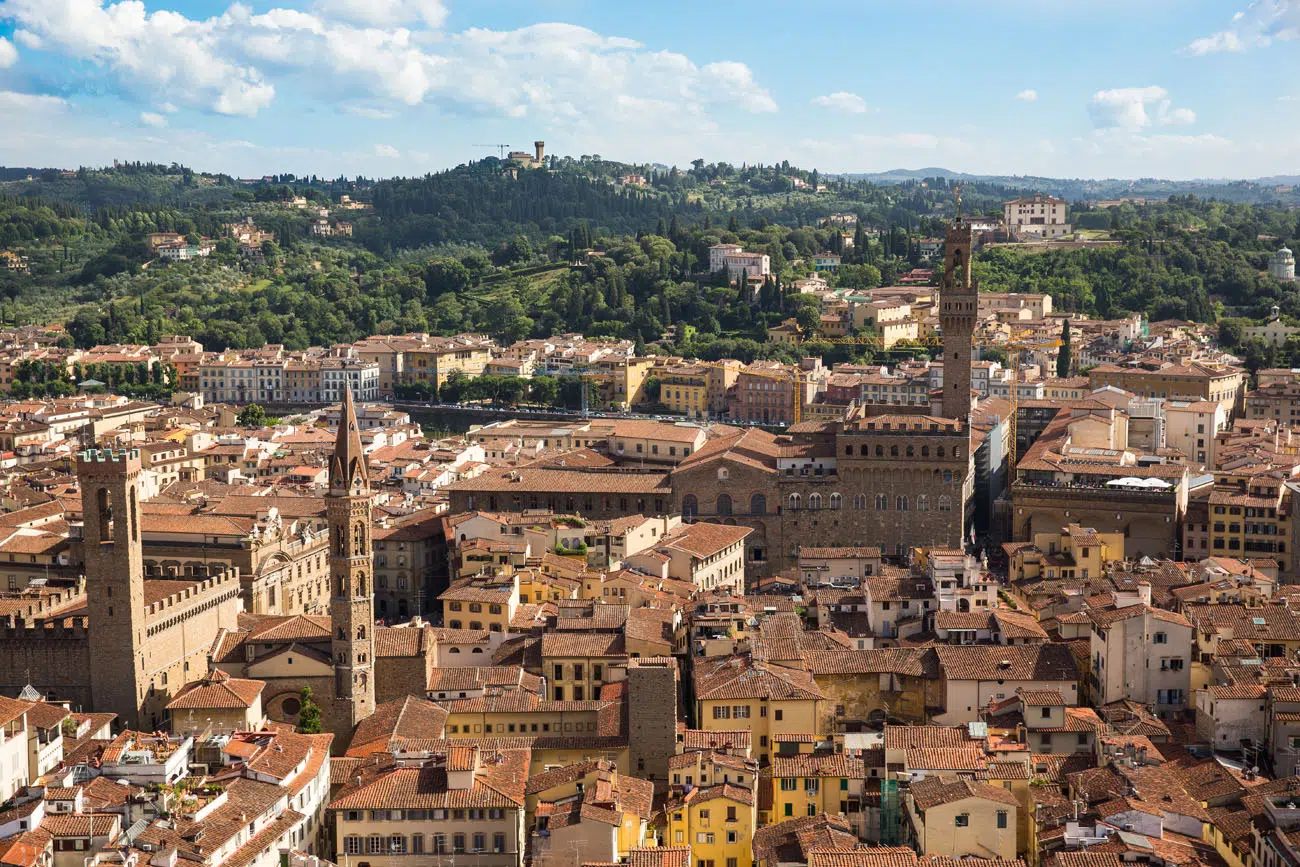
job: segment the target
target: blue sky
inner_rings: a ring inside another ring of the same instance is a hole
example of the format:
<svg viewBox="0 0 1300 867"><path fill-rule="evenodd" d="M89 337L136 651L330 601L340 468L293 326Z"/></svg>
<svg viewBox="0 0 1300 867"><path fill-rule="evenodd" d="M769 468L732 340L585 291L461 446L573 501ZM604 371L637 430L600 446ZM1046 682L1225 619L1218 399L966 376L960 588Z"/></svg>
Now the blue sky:
<svg viewBox="0 0 1300 867"><path fill-rule="evenodd" d="M807 0L689 1L681 0L240 0L0 0L0 165L101 165L115 158L172 161L245 176L284 171L366 175L422 174L496 152L479 144L500 142L527 149L540 137L554 153L685 164L692 159L794 163L828 172L940 166L961 171L1084 177L1242 177L1300 172L1300 0L1059 0L1036 7L1021 0Z"/></svg>

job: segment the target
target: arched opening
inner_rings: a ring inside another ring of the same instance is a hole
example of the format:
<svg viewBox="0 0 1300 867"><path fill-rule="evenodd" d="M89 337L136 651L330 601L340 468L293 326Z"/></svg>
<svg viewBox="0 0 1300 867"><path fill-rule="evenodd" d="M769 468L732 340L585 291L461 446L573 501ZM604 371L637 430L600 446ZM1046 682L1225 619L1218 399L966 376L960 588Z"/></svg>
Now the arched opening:
<svg viewBox="0 0 1300 867"><path fill-rule="evenodd" d="M716 513L720 516L729 516L733 514L733 510L732 499L729 494L719 494L716 500Z"/></svg>
<svg viewBox="0 0 1300 867"><path fill-rule="evenodd" d="M698 500L696 496L692 494L683 495L682 504L682 514L684 519L689 520L695 519L698 515Z"/></svg>
<svg viewBox="0 0 1300 867"><path fill-rule="evenodd" d="M760 493L757 493L751 496L750 505L750 513L754 515L762 515L766 513L766 496Z"/></svg>

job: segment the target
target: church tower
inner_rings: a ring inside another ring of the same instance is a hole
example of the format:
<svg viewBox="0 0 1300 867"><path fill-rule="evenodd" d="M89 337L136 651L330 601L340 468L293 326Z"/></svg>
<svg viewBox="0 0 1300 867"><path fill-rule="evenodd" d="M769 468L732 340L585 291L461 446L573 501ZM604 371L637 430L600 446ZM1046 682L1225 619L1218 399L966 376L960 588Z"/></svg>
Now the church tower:
<svg viewBox="0 0 1300 867"><path fill-rule="evenodd" d="M946 232L945 267L940 292L940 326L943 342L943 392L942 409L944 417L967 421L971 407L971 361L973 336L978 312L978 285L972 276L972 228L959 215Z"/></svg>
<svg viewBox="0 0 1300 867"><path fill-rule="evenodd" d="M89 645L91 697L94 711L117 713L121 724L131 729L156 725L156 720L141 720L141 710L147 697L149 682L143 650L146 637L143 564L139 520L139 487L142 468L139 452L88 449L77 457L77 474L84 514L84 554L89 622Z"/></svg>
<svg viewBox="0 0 1300 867"><path fill-rule="evenodd" d="M360 721L373 713L375 706L373 635L373 558L371 544L371 505L366 463L361 444L350 387L344 386L340 421L333 455L329 465L329 490L326 501L331 551L330 559L332 651L335 674L335 699L339 720L349 731Z"/></svg>

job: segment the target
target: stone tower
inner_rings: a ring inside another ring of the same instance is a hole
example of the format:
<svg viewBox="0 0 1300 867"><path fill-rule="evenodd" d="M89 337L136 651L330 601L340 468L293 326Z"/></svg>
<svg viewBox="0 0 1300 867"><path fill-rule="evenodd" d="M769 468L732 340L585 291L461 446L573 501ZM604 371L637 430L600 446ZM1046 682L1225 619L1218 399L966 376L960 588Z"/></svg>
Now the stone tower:
<svg viewBox="0 0 1300 867"><path fill-rule="evenodd" d="M630 773L634 776L653 781L657 791L665 791L670 781L668 759L677 752L676 740L678 709L678 666L675 657L660 658L633 658L628 661L629 753Z"/></svg>
<svg viewBox="0 0 1300 867"><path fill-rule="evenodd" d="M366 463L360 440L351 390L345 386L340 422L333 455L329 465L329 490L326 501L331 550L330 558L332 651L335 674L335 718L349 730L374 711L375 701L373 638L373 558L371 544L371 505Z"/></svg>
<svg viewBox="0 0 1300 867"><path fill-rule="evenodd" d="M149 687L143 651L146 637L144 583L140 527L139 482L142 468L139 451L87 450L78 455L77 472L84 514L84 554L89 617L89 648L91 693L94 711L116 713L123 727L138 728L142 725L141 712Z"/></svg>
<svg viewBox="0 0 1300 867"><path fill-rule="evenodd" d="M946 235L945 269L940 290L940 325L943 341L943 392L942 409L944 417L967 420L970 413L972 342L978 311L978 285L971 275L972 255L972 231L970 225L959 217L949 228Z"/></svg>

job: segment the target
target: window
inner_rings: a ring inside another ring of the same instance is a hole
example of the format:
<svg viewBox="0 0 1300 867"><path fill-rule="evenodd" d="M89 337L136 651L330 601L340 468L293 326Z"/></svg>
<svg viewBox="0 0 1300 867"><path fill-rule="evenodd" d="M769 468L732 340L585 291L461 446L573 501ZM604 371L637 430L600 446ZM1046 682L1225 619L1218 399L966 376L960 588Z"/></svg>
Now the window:
<svg viewBox="0 0 1300 867"><path fill-rule="evenodd" d="M713 719L729 719L731 708L728 706L715 706L713 709Z"/></svg>
<svg viewBox="0 0 1300 867"><path fill-rule="evenodd" d="M692 494L686 494L682 500L682 511L683 517L689 520L698 515L698 501L696 496Z"/></svg>
<svg viewBox="0 0 1300 867"><path fill-rule="evenodd" d="M482 833L475 833L473 836L473 847L475 851L482 851L486 849L486 834Z"/></svg>
<svg viewBox="0 0 1300 867"><path fill-rule="evenodd" d="M412 854L424 854L424 845L425 839L423 834L413 834L411 838L411 850Z"/></svg>
<svg viewBox="0 0 1300 867"><path fill-rule="evenodd" d="M875 510L886 510L887 508L888 495L884 494L877 494L875 498Z"/></svg>
<svg viewBox="0 0 1300 867"><path fill-rule="evenodd" d="M800 507L800 495L797 493L790 493L788 501L788 508L792 511L797 511Z"/></svg>
<svg viewBox="0 0 1300 867"><path fill-rule="evenodd" d="M786 803L784 806L784 816L788 817L793 816L793 803Z"/></svg>
<svg viewBox="0 0 1300 867"><path fill-rule="evenodd" d="M955 818L955 827L969 827L969 814L958 814Z"/></svg>
<svg viewBox="0 0 1300 867"><path fill-rule="evenodd" d="M367 838L367 854L382 854L383 850L383 838L378 835L373 835Z"/></svg>
<svg viewBox="0 0 1300 867"><path fill-rule="evenodd" d="M738 719L746 719L750 718L750 707L747 705L733 706L733 718Z"/></svg>
<svg viewBox="0 0 1300 867"><path fill-rule="evenodd" d="M493 852L500 853L505 852L506 846L506 837L504 833L495 833L493 837Z"/></svg>
<svg viewBox="0 0 1300 867"><path fill-rule="evenodd" d="M783 710L777 708L774 712L774 721L783 721Z"/></svg>
<svg viewBox="0 0 1300 867"><path fill-rule="evenodd" d="M400 835L390 835L388 842L388 850L389 854L404 854L406 849L406 840L404 836Z"/></svg>
<svg viewBox="0 0 1300 867"><path fill-rule="evenodd" d="M1157 632L1153 634L1153 644L1163 644L1167 643L1167 634L1163 632Z"/></svg>
<svg viewBox="0 0 1300 867"><path fill-rule="evenodd" d="M349 836L344 838L344 850L346 854L353 855L358 855L362 854L362 839L357 836Z"/></svg>
<svg viewBox="0 0 1300 867"><path fill-rule="evenodd" d="M737 814L735 806L727 806L727 822L733 822L737 821ZM729 842L734 842L734 840L729 840Z"/></svg>
<svg viewBox="0 0 1300 867"><path fill-rule="evenodd" d="M780 787L782 791L795 791L797 788L797 780L793 778L781 778L780 783Z"/></svg>
<svg viewBox="0 0 1300 867"><path fill-rule="evenodd" d="M725 494L719 494L716 500L716 514L720 516L731 516L733 513L733 507L731 495Z"/></svg>
<svg viewBox="0 0 1300 867"><path fill-rule="evenodd" d="M1005 811L997 811L997 829L1006 829L1008 826L1008 813Z"/></svg>

